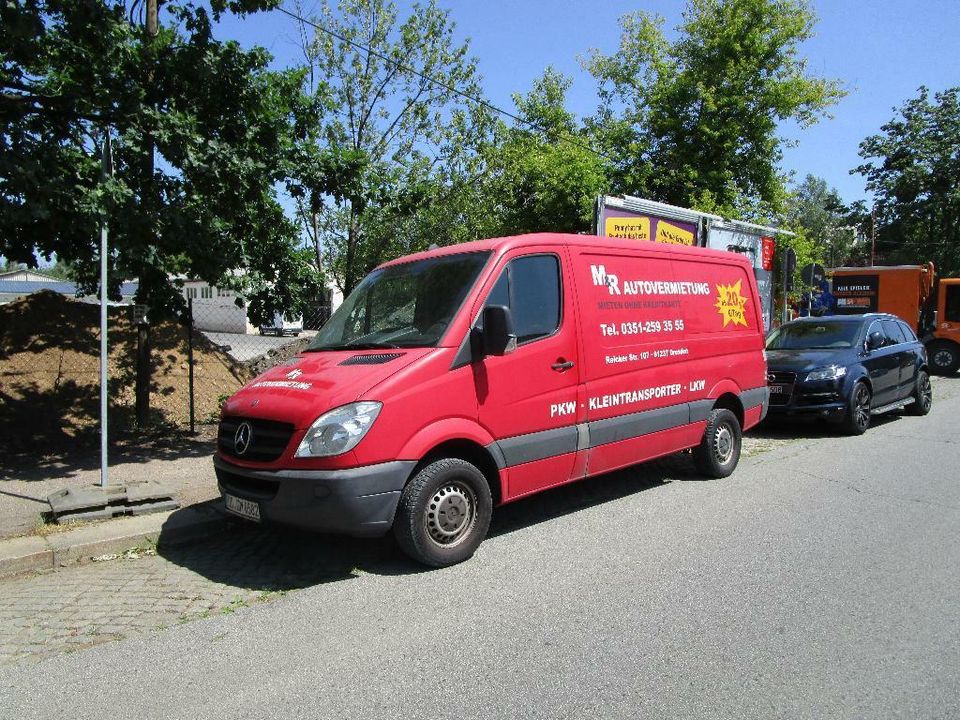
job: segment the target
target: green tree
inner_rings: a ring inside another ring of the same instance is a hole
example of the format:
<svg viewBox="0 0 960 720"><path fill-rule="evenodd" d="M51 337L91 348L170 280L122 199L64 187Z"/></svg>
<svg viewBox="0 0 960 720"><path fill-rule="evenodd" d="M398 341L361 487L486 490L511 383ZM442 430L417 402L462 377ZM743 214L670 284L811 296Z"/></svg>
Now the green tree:
<svg viewBox="0 0 960 720"><path fill-rule="evenodd" d="M590 147L590 138L565 106L566 94L571 84L570 79L548 67L527 95L514 94L514 100L521 120L511 127L499 122L496 136L486 153L491 180L488 185L501 226L499 234L549 231L584 232L590 230L596 197L607 189L607 161Z"/></svg>
<svg viewBox="0 0 960 720"><path fill-rule="evenodd" d="M866 138L860 145L860 156L866 161L853 171L866 177L866 189L873 193L875 203L877 256L885 264L934 262L942 276L960 275L960 126L960 87L951 88L930 97L929 89L921 86L917 97L906 102L899 110L898 116L881 127L881 132Z"/></svg>
<svg viewBox="0 0 960 720"><path fill-rule="evenodd" d="M813 35L815 17L806 0L689 0L676 40L670 43L663 31L663 18L640 11L623 16L619 49L608 57L595 50L584 63L599 83L600 107L592 123L596 137L617 162L614 184L617 191L643 195L667 202L736 216L763 217L779 210L785 197L784 179L778 169L785 141L778 135L778 123L793 121L805 126L816 122L844 94L837 82L810 75L799 53L800 44Z"/></svg>
<svg viewBox="0 0 960 720"><path fill-rule="evenodd" d="M143 4L99 0L32 0L0 4L0 171L0 254L33 265L53 255L72 266L83 291L92 292L97 288L99 221L104 214L109 219L113 294L124 277L139 278L138 300L160 311L177 307L182 301L170 276L186 275L243 291L255 322L277 309L292 307L315 278L297 250L298 232L277 201L277 186L296 174L294 147L308 138L317 118L313 105L303 94L300 72L268 72L269 55L262 49L243 51L237 43L215 40L211 24L228 10L242 15L276 5L278 0L210 0L209 5L193 2L163 3L158 32L149 32L137 16ZM97 148L107 131L113 136L116 175L103 185Z"/></svg>
<svg viewBox="0 0 960 720"><path fill-rule="evenodd" d="M829 187L824 179L808 174L804 179L789 195L787 200L786 219L791 228L802 231L804 236L814 243L819 250L819 258L829 267L837 267L847 264L862 245L862 234L858 225L849 218L849 210L842 201L836 189Z"/></svg>
<svg viewBox="0 0 960 720"><path fill-rule="evenodd" d="M324 1L316 24L321 26L305 46L310 76L323 78L322 99L329 109L322 122L320 137L341 164L340 182L331 188L321 172L318 184L306 178L297 193L302 218L321 262L329 269L341 290L347 294L375 265L404 253L426 248L431 243L446 244L475 236L471 230L484 224L473 201L473 181L483 172L478 152L493 123L487 108L464 97L482 95L474 60L468 56L469 46L453 42L454 22L432 0L425 5L415 4L407 17L402 20L394 3L384 0L341 0L336 9Z"/></svg>

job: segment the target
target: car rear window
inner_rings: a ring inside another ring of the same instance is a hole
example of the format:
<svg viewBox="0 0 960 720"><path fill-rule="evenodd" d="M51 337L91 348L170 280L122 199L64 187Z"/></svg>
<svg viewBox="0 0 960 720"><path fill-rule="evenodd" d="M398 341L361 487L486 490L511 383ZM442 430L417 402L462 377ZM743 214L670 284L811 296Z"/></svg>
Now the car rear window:
<svg viewBox="0 0 960 720"><path fill-rule="evenodd" d="M911 328L905 323L901 321L898 321L898 324L905 337L907 342L916 342L917 338L915 334Z"/></svg>

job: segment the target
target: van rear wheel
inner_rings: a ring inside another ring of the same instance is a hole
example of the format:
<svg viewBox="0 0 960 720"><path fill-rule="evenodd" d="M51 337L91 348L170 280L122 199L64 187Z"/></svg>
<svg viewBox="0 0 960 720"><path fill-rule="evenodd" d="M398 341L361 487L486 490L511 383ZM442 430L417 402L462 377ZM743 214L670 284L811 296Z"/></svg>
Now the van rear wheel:
<svg viewBox="0 0 960 720"><path fill-rule="evenodd" d="M489 486L483 473L469 462L458 458L445 458L433 462L421 468L407 485L401 496L394 525L394 534L402 551L413 559L428 566L441 567L455 564L470 558L487 534L492 512L492 500Z"/></svg>
<svg viewBox="0 0 960 720"><path fill-rule="evenodd" d="M708 417L707 423L701 443L694 449L693 458L699 472L711 478L723 478L729 476L737 466L740 456L742 441L742 433L739 421L734 413L726 409L721 408L712 410Z"/></svg>

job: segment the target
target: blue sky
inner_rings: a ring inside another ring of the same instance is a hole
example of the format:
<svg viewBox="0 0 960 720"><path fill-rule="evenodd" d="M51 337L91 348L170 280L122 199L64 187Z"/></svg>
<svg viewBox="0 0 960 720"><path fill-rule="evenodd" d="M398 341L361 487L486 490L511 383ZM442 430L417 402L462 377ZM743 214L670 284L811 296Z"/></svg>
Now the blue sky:
<svg viewBox="0 0 960 720"><path fill-rule="evenodd" d="M920 84L936 91L960 84L960 0L818 0L812 4L819 18L815 36L801 47L811 73L840 80L850 94L831 110L834 117L805 130L790 126L782 127L783 135L797 143L786 150L782 169L794 172L799 180L809 173L825 178L847 202L866 198L862 176L848 174L860 161L857 144L894 116L894 109L916 95ZM570 109L582 116L592 113L596 104L594 81L581 69L577 58L595 47L606 54L615 51L619 38L619 16L639 8L662 15L670 32L679 23L685 3L675 0L647 0L643 3L603 0L438 0L456 22L458 39L470 39L472 52L477 58L488 100L512 111L511 93L526 92L548 64L573 77L574 83L568 99ZM274 53L276 66L294 65L299 59L295 22L276 11L239 20L227 19L218 32L219 37L237 39L244 45L259 44ZM402 12L412 4L406 0L397 0Z"/></svg>

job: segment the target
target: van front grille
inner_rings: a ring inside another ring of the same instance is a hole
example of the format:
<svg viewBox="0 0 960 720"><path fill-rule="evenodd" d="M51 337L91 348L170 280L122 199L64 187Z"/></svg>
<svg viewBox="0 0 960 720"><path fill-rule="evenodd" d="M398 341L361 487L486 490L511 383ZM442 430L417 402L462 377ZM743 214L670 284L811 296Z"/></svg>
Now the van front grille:
<svg viewBox="0 0 960 720"><path fill-rule="evenodd" d="M218 433L218 447L223 454L252 461L268 462L278 459L289 442L294 430L294 424L252 418L234 417L224 417L220 423ZM236 445L237 431L244 422L250 427L248 444L244 452L238 452Z"/></svg>

